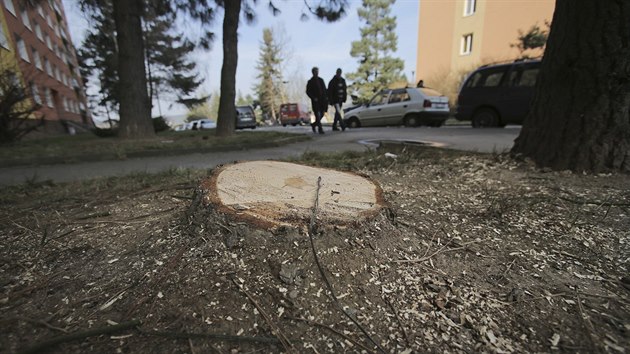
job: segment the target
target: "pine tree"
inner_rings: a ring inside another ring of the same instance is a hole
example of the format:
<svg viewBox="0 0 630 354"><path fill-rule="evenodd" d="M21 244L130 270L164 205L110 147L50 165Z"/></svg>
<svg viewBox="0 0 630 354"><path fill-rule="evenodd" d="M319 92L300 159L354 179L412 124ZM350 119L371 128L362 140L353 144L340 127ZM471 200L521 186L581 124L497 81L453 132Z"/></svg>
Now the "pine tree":
<svg viewBox="0 0 630 354"><path fill-rule="evenodd" d="M254 88L261 106L263 114L272 117L273 121L277 122L277 114L284 95L283 90L283 83L281 68L283 61L282 52L282 48L275 39L273 30L266 27L263 31L263 40L261 44L259 58L256 68L258 72L257 78L259 81Z"/></svg>
<svg viewBox="0 0 630 354"><path fill-rule="evenodd" d="M147 93L150 103L155 98L159 100L166 95L175 96L175 101L190 107L203 102L207 97L196 98L190 97L202 82L197 78L196 67L195 63L186 58L195 49L195 45L183 38L181 34L174 32L172 20L166 16L159 13L156 6L147 6L143 12L143 30L142 37L144 44L144 58L146 71ZM89 9L90 18L95 27L88 33L79 52L80 66L83 77L99 88L99 95L95 97L97 105L104 107L107 112L118 112L120 101L120 96L125 94L127 87L119 87L118 55L112 3L108 0L99 0L99 6L84 6L84 10Z"/></svg>
<svg viewBox="0 0 630 354"><path fill-rule="evenodd" d="M214 37L213 33L207 29L213 22L217 8L222 8L223 12L223 65L221 71L221 95L216 134L220 136L228 136L234 133L236 115L235 104L236 95L235 84L236 70L238 59L238 29L241 12L246 21L251 23L255 18L254 4L257 0L213 0L150 0L152 5L162 14L170 16L173 22L179 13L185 16L187 20L195 21L206 29L198 43L207 50ZM122 136L130 138L140 138L153 134L146 126L151 125L146 86L146 69L144 65L144 42L142 38L142 25L140 19L144 7L148 4L149 0L108 0L114 3L113 17L115 22L118 63L119 80L126 91L120 103L120 115ZM339 20L345 13L345 9L348 5L348 0L318 0L316 5L311 5L309 0L304 0L305 8L319 19L331 22ZM82 7L101 8L106 0L80 0ZM274 5L274 1L270 0L267 6L275 16L281 11Z"/></svg>
<svg viewBox="0 0 630 354"><path fill-rule="evenodd" d="M390 16L390 7L396 0L362 0L362 7L358 9L359 18L364 21L366 25L360 29L361 37L360 41L353 41L350 55L354 58L358 58L359 66L356 72L346 75L352 82L351 89L355 93L361 103L366 103L379 89L387 88L390 84L407 79L403 76L404 64L401 59L392 57L391 53L397 50L396 17Z"/></svg>

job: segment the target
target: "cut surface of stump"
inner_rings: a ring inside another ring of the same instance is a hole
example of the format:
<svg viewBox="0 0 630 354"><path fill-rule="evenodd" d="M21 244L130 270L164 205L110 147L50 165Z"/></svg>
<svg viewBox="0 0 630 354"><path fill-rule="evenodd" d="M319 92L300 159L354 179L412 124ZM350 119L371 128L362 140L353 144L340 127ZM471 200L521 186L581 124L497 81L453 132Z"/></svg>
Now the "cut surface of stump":
<svg viewBox="0 0 630 354"><path fill-rule="evenodd" d="M211 177L202 183L205 201L221 211L239 219L244 219L264 227L287 225L302 226L310 220L317 192L318 178L321 177L318 199L317 219L323 225L340 225L359 221L378 212L385 205L381 188L371 180L353 173L276 161L251 161L222 166L214 171Z"/></svg>

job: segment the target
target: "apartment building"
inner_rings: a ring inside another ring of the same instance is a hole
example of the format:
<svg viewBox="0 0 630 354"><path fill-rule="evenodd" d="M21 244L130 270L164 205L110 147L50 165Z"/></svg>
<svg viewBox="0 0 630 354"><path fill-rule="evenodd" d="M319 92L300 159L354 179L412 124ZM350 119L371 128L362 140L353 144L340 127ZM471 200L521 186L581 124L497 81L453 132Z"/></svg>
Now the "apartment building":
<svg viewBox="0 0 630 354"><path fill-rule="evenodd" d="M556 0L421 0L419 8L419 17L416 76L426 81L443 80L446 76L464 72L484 64L517 59L521 54L518 49L509 45L517 42L519 31L526 32L534 25L545 28L545 22L551 22ZM531 51L525 54L531 57L543 55L541 51Z"/></svg>
<svg viewBox="0 0 630 354"><path fill-rule="evenodd" d="M17 70L16 75L31 95L33 101L40 106L37 115L46 119L45 131L64 131L72 132L81 127L89 127L93 124L90 118L75 51L71 41L61 0L35 1L13 0L0 0L0 56L2 69Z"/></svg>

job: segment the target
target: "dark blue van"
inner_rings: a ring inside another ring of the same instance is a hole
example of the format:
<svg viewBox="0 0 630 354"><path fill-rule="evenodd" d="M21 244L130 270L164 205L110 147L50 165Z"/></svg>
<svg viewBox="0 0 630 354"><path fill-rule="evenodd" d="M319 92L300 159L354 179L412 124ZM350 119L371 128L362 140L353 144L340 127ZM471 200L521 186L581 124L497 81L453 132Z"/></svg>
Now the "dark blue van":
<svg viewBox="0 0 630 354"><path fill-rule="evenodd" d="M459 93L455 116L459 121L471 121L472 127L503 127L507 124L522 124L523 120L527 114L534 93L534 89L541 64L540 59L530 61L518 61L506 64L482 66L469 75L462 86Z"/></svg>

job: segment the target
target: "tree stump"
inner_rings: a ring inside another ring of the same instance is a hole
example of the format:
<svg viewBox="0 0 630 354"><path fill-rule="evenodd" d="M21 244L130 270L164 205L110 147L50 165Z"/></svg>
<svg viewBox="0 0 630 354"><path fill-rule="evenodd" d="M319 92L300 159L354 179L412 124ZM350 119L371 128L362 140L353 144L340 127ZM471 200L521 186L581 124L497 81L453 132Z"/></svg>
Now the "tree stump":
<svg viewBox="0 0 630 354"><path fill-rule="evenodd" d="M345 225L361 221L378 213L385 205L382 190L374 181L354 173L276 161L253 161L225 165L216 169L210 177L202 182L201 190L205 204L238 220L243 220L263 228L272 228L280 226L306 226L311 218L317 196L318 200L317 220L320 226ZM317 190L319 176L321 181L318 195Z"/></svg>

